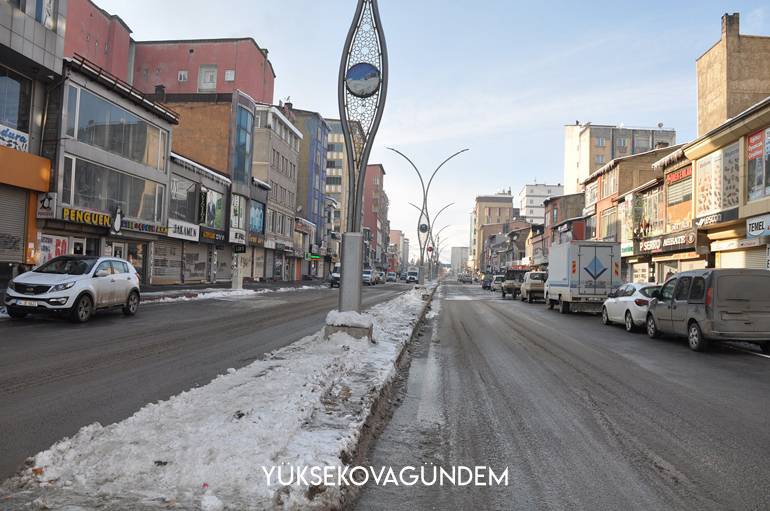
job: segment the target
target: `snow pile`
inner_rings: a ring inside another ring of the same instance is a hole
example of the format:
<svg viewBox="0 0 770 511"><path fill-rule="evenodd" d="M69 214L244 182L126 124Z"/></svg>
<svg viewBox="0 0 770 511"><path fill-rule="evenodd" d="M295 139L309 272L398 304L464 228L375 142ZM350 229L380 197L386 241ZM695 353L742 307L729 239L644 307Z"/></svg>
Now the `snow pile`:
<svg viewBox="0 0 770 511"><path fill-rule="evenodd" d="M300 287L284 287L276 289L260 289L256 290L248 289L225 289L209 288L198 291L190 291L188 295L178 296L173 296L173 293L178 293L181 291L163 292L149 292L143 294L143 300L152 303L168 303L223 298L243 297L246 298L269 293L281 293L314 289L323 289L319 286L309 286L305 285ZM163 296L167 294L172 294L172 296Z"/></svg>
<svg viewBox="0 0 770 511"><path fill-rule="evenodd" d="M373 324L373 320L369 315L352 311L341 312L337 310L333 310L328 313L326 320L326 324L332 326L344 326L364 328L370 328Z"/></svg>
<svg viewBox="0 0 770 511"><path fill-rule="evenodd" d="M31 458L29 467L0 487L4 500L22 506L32 502L55 509L65 506L113 509L278 509L337 508L345 489L335 486L307 488L298 482L287 486L272 479L270 486L264 471L279 466L342 466L349 462L366 418L380 389L395 376L395 361L424 305L420 291L413 290L369 310L378 344L365 343L340 332L325 341L321 333L304 338L245 367L220 376L205 386L186 391L165 401L147 405L125 421L104 427L96 422Z"/></svg>

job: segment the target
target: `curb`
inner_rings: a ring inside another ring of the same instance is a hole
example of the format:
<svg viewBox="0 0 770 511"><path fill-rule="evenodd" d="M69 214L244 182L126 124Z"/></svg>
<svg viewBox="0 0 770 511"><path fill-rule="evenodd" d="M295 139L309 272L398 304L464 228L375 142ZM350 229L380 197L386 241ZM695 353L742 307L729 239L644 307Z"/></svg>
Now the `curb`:
<svg viewBox="0 0 770 511"><path fill-rule="evenodd" d="M411 335L403 345L394 362L396 374L378 390L361 428L356 444L351 452L345 451L341 453L340 458L343 462L352 466L359 464L364 460L376 436L380 431L377 426L379 419L385 416L392 404L388 398L397 379L397 374L409 361L407 356L408 348L418 336L427 315L431 308L434 296L441 283L438 283L427 295L428 297L412 329ZM355 503L361 488L356 486L350 486L343 489L339 509L350 509Z"/></svg>

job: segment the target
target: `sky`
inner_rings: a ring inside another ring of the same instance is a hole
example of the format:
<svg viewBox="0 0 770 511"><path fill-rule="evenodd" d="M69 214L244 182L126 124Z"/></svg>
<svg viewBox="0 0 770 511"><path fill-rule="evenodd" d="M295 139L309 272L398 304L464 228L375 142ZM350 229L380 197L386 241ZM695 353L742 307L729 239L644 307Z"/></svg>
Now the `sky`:
<svg viewBox="0 0 770 511"><path fill-rule="evenodd" d="M443 160L460 149L470 149L441 168L429 192L428 207L432 213L453 202L436 222L435 231L447 225L442 234L442 259L449 261L451 246L469 246L469 215L476 196L509 189L515 194L527 183L563 182L563 126L578 121L631 126L663 126L677 130L677 142L687 142L695 137L696 109L695 60L719 40L723 13L741 13L741 34L770 35L770 7L766 1L585 1L520 2L511 0L380 0L380 12L389 54L389 85L383 118L369 162L385 165L385 189L390 199L391 228L404 230L416 256L418 211L407 204L423 201L419 180L407 162L385 148L394 147L408 155L426 176ZM337 119L337 76L342 48L355 8L356 0L162 0L94 0L99 6L120 17L131 27L135 40L235 37L252 36L262 48L267 48L276 74L275 103L290 97L294 106Z"/></svg>

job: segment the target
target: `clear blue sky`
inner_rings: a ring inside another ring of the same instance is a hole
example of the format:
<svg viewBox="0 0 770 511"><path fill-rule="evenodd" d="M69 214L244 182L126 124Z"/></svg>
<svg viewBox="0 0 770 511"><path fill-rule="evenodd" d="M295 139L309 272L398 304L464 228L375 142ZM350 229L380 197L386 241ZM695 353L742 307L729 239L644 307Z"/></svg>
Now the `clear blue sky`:
<svg viewBox="0 0 770 511"><path fill-rule="evenodd" d="M468 215L475 196L510 187L515 194L526 182L562 182L563 169L563 125L576 120L652 127L659 122L677 130L678 142L691 140L695 133L695 59L720 38L720 16L726 12L741 12L741 33L770 36L770 5L765 1L608 2L521 2L493 0L479 2L435 0L379 0L390 60L390 87L383 121L370 162L382 162L386 169L385 187L391 201L391 227L404 229L416 248L417 212L406 203L422 201L417 178L406 163L383 148L392 145L409 154L426 174L447 156L463 146L472 149L442 169L430 194L431 210L455 201L436 225L450 224L448 245L468 245ZM99 6L122 17L133 30L136 40L251 36L268 50L276 72L276 102L290 95L295 106L337 118L336 83L340 54L356 0L240 0L213 2L198 0L95 0Z"/></svg>

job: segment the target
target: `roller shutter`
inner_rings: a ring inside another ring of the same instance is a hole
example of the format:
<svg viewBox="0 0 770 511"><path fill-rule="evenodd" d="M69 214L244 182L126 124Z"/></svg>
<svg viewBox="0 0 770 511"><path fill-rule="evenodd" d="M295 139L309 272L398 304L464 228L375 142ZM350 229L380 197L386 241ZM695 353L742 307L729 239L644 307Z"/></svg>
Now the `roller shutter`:
<svg viewBox="0 0 770 511"><path fill-rule="evenodd" d="M177 283L181 281L182 263L182 242L178 240L167 239L154 241L153 262L153 280L157 283Z"/></svg>
<svg viewBox="0 0 770 511"><path fill-rule="evenodd" d="M27 192L17 188L0 185L0 262L24 263L24 254L26 218Z"/></svg>
<svg viewBox="0 0 770 511"><path fill-rule="evenodd" d="M193 242L184 242L184 282L198 282L207 280L208 274L208 259L209 245Z"/></svg>
<svg viewBox="0 0 770 511"><path fill-rule="evenodd" d="M719 253L718 263L718 267L723 268L739 268L762 269L766 269L766 246L753 248Z"/></svg>

